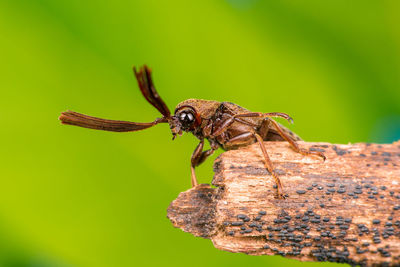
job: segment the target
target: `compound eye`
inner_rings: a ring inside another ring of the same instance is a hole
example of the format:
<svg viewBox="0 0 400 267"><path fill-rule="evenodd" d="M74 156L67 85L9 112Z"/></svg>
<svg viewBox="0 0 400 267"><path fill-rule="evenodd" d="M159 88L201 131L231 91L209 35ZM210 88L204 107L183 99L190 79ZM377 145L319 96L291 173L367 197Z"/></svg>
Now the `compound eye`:
<svg viewBox="0 0 400 267"><path fill-rule="evenodd" d="M192 113L188 113L184 112L179 115L179 119L182 124L183 127L186 128L191 126L195 120L194 115Z"/></svg>
<svg viewBox="0 0 400 267"><path fill-rule="evenodd" d="M194 121L194 116L190 113L184 113L180 114L180 121L183 122L189 122Z"/></svg>

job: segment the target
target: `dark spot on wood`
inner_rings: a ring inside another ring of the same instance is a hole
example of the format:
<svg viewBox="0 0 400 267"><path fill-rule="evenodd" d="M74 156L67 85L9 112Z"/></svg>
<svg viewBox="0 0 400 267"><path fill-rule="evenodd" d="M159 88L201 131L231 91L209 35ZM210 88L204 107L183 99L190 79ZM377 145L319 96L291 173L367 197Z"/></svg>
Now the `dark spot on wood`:
<svg viewBox="0 0 400 267"><path fill-rule="evenodd" d="M304 222L305 222L309 221L309 217L308 216L304 216L301 220Z"/></svg>
<svg viewBox="0 0 400 267"><path fill-rule="evenodd" d="M237 217L239 219L243 219L247 217L245 214L238 214Z"/></svg>
<svg viewBox="0 0 400 267"><path fill-rule="evenodd" d="M374 224L380 224L380 220L378 219L373 219L372 222Z"/></svg>
<svg viewBox="0 0 400 267"><path fill-rule="evenodd" d="M313 147L309 148L309 152L310 151L325 152L325 150L320 148L319 148L318 148Z"/></svg>
<svg viewBox="0 0 400 267"><path fill-rule="evenodd" d="M340 149L336 146L334 144L333 149L339 157L340 156L341 156L346 154L347 152L346 150Z"/></svg>

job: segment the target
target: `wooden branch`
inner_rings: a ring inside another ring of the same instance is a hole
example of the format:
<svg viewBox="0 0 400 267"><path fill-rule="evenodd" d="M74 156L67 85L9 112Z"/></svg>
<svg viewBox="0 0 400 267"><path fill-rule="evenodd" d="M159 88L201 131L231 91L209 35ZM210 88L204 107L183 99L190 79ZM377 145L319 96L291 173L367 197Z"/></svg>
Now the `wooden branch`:
<svg viewBox="0 0 400 267"><path fill-rule="evenodd" d="M215 176L212 183L216 188L203 184L179 194L178 198L171 203L168 209L168 217L174 226L198 236L211 239L215 247L222 250L245 253L252 255L273 255L277 254L302 261L331 261L368 266L387 265L391 266L400 265L400 141L392 144L364 144L334 145L326 143L308 143L300 142L300 147L324 152L328 160L324 162L318 157L300 155L291 150L286 142L265 142L270 157L289 197L283 200L277 199L273 179L264 166L262 154L257 144L237 150L228 151L220 155L214 163Z"/></svg>

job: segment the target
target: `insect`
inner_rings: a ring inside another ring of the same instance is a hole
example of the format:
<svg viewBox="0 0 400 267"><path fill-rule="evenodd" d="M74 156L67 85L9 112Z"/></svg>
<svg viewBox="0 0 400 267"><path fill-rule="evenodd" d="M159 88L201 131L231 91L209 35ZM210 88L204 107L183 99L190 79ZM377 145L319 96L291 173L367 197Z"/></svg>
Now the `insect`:
<svg viewBox="0 0 400 267"><path fill-rule="evenodd" d="M233 103L196 99L188 99L178 104L173 115L157 92L152 80L150 68L144 65L137 71L135 67L133 69L140 89L145 99L161 113L162 117L148 123L144 123L110 120L93 117L71 111L62 112L59 118L61 122L65 124L100 130L119 132L126 132L143 130L154 126L160 123L168 123L172 132L173 139L184 132L190 132L200 140L191 157L191 181L193 188L198 184L194 168L202 163L220 147L226 150L235 149L258 142L264 157L266 167L276 181L278 198L284 198L285 194L280 180L269 157L263 141L287 141L295 151L304 155L317 155L325 160L324 154L317 151L308 151L299 147L297 143L301 138L285 127L276 122L272 117L280 117L292 122L292 118L288 114L278 112L266 113L252 112ZM210 149L203 151L205 138L210 142Z"/></svg>

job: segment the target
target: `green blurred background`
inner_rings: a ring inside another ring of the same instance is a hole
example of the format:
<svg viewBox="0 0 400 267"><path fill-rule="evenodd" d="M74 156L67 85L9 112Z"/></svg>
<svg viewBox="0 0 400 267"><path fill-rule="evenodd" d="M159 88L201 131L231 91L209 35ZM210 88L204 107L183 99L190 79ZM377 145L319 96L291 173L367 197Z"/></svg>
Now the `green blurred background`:
<svg viewBox="0 0 400 267"><path fill-rule="evenodd" d="M277 256L257 257L218 251L209 240L196 238L173 227L166 217L166 208L177 195L190 187L190 156L198 141L192 135L185 135L172 142L169 126L163 125L138 133L110 133L60 125L57 118L61 112L68 109L105 118L146 122L160 115L141 95L131 70L132 65L148 64L152 69L156 86L170 109L186 98L201 98L235 102L253 111L286 112L294 117L296 123L290 127L306 140L341 143L356 142L391 142L400 138L400 1L259 1L255 0L147 1L0 0L0 125L1 164L0 195L0 266L245 266L290 265L303 266L331 265L335 264L302 263ZM214 156L198 169L199 181L210 183Z"/></svg>

